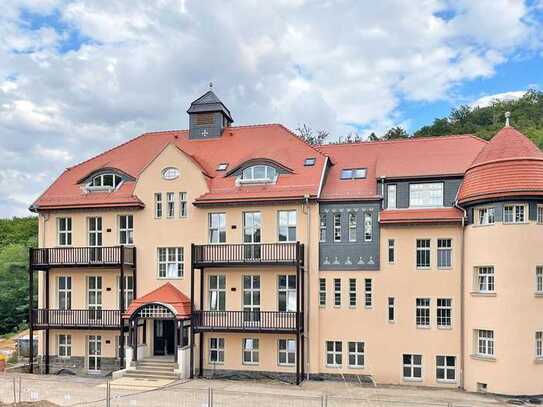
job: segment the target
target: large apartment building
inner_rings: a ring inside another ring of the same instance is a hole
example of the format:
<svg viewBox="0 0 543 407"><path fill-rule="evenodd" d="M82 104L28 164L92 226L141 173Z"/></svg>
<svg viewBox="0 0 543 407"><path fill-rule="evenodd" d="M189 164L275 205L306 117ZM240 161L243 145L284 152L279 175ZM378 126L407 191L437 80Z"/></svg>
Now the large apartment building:
<svg viewBox="0 0 543 407"><path fill-rule="evenodd" d="M232 114L211 90L193 102L188 110L189 129L144 134L66 170L30 207L39 214L39 247L30 252L30 283L38 285L37 305L30 295L30 328L39 341L36 371L49 374L65 369L84 374L146 375L153 371L165 375L166 365L179 377L272 377L298 382L314 378L442 387L507 394L543 394L543 153L521 133L507 125L489 142L470 135L318 146L308 145L282 125L232 126Z"/></svg>

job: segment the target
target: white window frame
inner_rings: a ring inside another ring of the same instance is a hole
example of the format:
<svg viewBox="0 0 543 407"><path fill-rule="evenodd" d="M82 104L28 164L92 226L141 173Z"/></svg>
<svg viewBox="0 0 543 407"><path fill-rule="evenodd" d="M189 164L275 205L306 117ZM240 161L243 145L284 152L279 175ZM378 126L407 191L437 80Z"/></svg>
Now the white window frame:
<svg viewBox="0 0 543 407"><path fill-rule="evenodd" d="M260 361L259 354L259 338L244 338L242 341L242 364L247 365L258 365ZM248 356L248 358L245 357Z"/></svg>
<svg viewBox="0 0 543 407"><path fill-rule="evenodd" d="M178 279L183 278L184 274L184 251L183 247L157 247L157 279ZM173 267L175 267L176 272L175 276L171 275L169 270L173 270ZM160 275L162 270L164 271L164 275Z"/></svg>
<svg viewBox="0 0 543 407"><path fill-rule="evenodd" d="M226 275L222 274L212 274L208 276L208 295L209 297L208 301L209 311L226 311ZM223 306L221 306L221 296L223 299Z"/></svg>
<svg viewBox="0 0 543 407"><path fill-rule="evenodd" d="M57 301L58 309L65 310L70 310L71 308L72 300L71 302L72 296L72 280L71 276L62 275L57 277ZM66 288L61 288L61 280L64 280L64 287ZM64 298L64 306L61 306L61 298ZM69 284L69 289L68 287Z"/></svg>
<svg viewBox="0 0 543 407"><path fill-rule="evenodd" d="M430 183L409 183L409 208L438 208L444 206L444 182L432 182Z"/></svg>
<svg viewBox="0 0 543 407"><path fill-rule="evenodd" d="M166 192L166 201L167 205L166 218L171 219L175 217L175 193L173 192Z"/></svg>
<svg viewBox="0 0 543 407"><path fill-rule="evenodd" d="M528 214L529 209L527 204L507 204L503 206L503 224L523 224L528 222L529 212ZM511 214L512 218L510 220L506 219L506 212L509 207L511 210ZM522 220L519 219L522 214ZM519 210L522 208L522 211Z"/></svg>
<svg viewBox="0 0 543 407"><path fill-rule="evenodd" d="M475 268L474 291L478 293L490 294L495 293L495 270L494 266L477 266Z"/></svg>
<svg viewBox="0 0 543 407"><path fill-rule="evenodd" d="M478 208L476 211L476 216L475 223L478 225L486 226L495 224L495 207L481 207L483 208Z"/></svg>
<svg viewBox="0 0 543 407"><path fill-rule="evenodd" d="M162 193L158 192L154 194L154 215L155 219L161 219L163 215Z"/></svg>
<svg viewBox="0 0 543 407"><path fill-rule="evenodd" d="M536 215L537 223L539 224L543 224L543 205L539 204L537 206L536 212L537 210L537 217Z"/></svg>
<svg viewBox="0 0 543 407"><path fill-rule="evenodd" d="M277 214L278 218L277 219L278 230L277 237L279 242L296 242L297 238L297 210L279 210ZM294 234L294 238L292 240L290 235L293 230ZM283 235L286 238L282 238Z"/></svg>
<svg viewBox="0 0 543 407"><path fill-rule="evenodd" d="M348 367L355 369L360 369L364 368L365 364L365 343L361 341L349 341L347 346L348 356ZM351 358L354 358L355 363L351 363Z"/></svg>
<svg viewBox="0 0 543 407"><path fill-rule="evenodd" d="M134 299L134 278L132 274L125 274L124 277L125 281L124 294L124 306L126 310L129 305ZM117 276L116 280L117 286L117 304L120 305L120 297L121 293L120 276Z"/></svg>
<svg viewBox="0 0 543 407"><path fill-rule="evenodd" d="M339 278L334 278L334 307L341 307L341 279Z"/></svg>
<svg viewBox="0 0 543 407"><path fill-rule="evenodd" d="M395 302L395 297L388 297L387 304L387 320L389 323L393 323L396 321Z"/></svg>
<svg viewBox="0 0 543 407"><path fill-rule="evenodd" d="M258 164L248 167L244 168L241 172L237 180L241 183L258 183L275 182L280 172L275 167L268 165L262 164ZM255 177L255 173L257 169L261 170L263 167L264 171L264 177Z"/></svg>
<svg viewBox="0 0 543 407"><path fill-rule="evenodd" d="M319 306L321 307L325 307L327 298L326 297L326 278L320 278L319 281Z"/></svg>
<svg viewBox="0 0 543 407"><path fill-rule="evenodd" d="M364 215L364 241L367 242L371 242L373 239L373 217L371 212L365 212Z"/></svg>
<svg viewBox="0 0 543 407"><path fill-rule="evenodd" d="M348 215L348 232L349 242L356 242L357 240L357 214L354 212L349 212Z"/></svg>
<svg viewBox="0 0 543 407"><path fill-rule="evenodd" d="M294 366L296 359L296 339L278 339L278 365L283 366ZM285 355L284 356L285 363L281 361L281 355ZM290 358L292 358L292 362L288 362Z"/></svg>
<svg viewBox="0 0 543 407"><path fill-rule="evenodd" d="M387 255L388 263L390 264L394 264L396 259L396 254L395 239L388 239L388 248Z"/></svg>
<svg viewBox="0 0 543 407"><path fill-rule="evenodd" d="M450 329L452 326L452 298L437 298L436 303L436 317L437 327L441 329Z"/></svg>
<svg viewBox="0 0 543 407"><path fill-rule="evenodd" d="M397 209L397 184L388 184L387 187L387 209Z"/></svg>
<svg viewBox="0 0 543 407"><path fill-rule="evenodd" d="M541 360L543 360L543 330L540 330L535 332L535 353L536 359Z"/></svg>
<svg viewBox="0 0 543 407"><path fill-rule="evenodd" d="M292 274L287 274L283 275L278 275L277 285L278 311L281 312L296 312L297 304L297 300L296 275ZM282 306L281 301L281 296L284 296L284 306ZM294 288L291 288L291 283L294 282ZM283 279L285 283L284 287L281 283Z"/></svg>
<svg viewBox="0 0 543 407"><path fill-rule="evenodd" d="M364 304L365 308L372 308L373 306L373 282L371 278L365 278L364 281L364 293L365 297Z"/></svg>
<svg viewBox="0 0 543 407"><path fill-rule="evenodd" d="M87 338L87 345L88 353L87 357L88 365L88 371L91 373L100 373L101 369L102 344L102 335L89 335ZM98 367L98 369L91 369L91 359L93 362L94 367ZM94 345L95 350L91 353L91 345Z"/></svg>
<svg viewBox="0 0 543 407"><path fill-rule="evenodd" d="M436 355L436 381L446 383L456 383L456 356L444 355ZM443 371L443 378L439 378L439 371ZM453 358L454 364L453 365L449 364L449 359ZM452 379L448 378L450 372L452 372L453 378Z"/></svg>
<svg viewBox="0 0 543 407"><path fill-rule="evenodd" d="M224 364L225 348L225 339L222 337L209 337L209 343L208 360L209 364L216 365L220 365ZM212 357L215 351L216 359L215 362Z"/></svg>
<svg viewBox="0 0 543 407"><path fill-rule="evenodd" d="M64 247L68 247L72 245L72 217L58 217L57 220L57 242L58 246Z"/></svg>
<svg viewBox="0 0 543 407"><path fill-rule="evenodd" d="M475 331L476 335L475 348L475 355L485 358L495 358L495 335L493 330L477 329Z"/></svg>
<svg viewBox="0 0 543 407"><path fill-rule="evenodd" d="M341 242L342 238L342 228L341 217L341 213L334 213L333 218L333 225L334 235L333 233L334 242Z"/></svg>
<svg viewBox="0 0 543 407"><path fill-rule="evenodd" d="M223 212L213 212L208 214L208 242L211 244L217 244L226 243L226 214ZM218 223L214 221L217 219Z"/></svg>
<svg viewBox="0 0 543 407"><path fill-rule="evenodd" d="M423 356L420 354L402 354L402 374L403 380L408 381L422 381L423 375ZM406 356L409 356L410 361L406 362ZM420 359L420 363L416 363L415 359ZM406 375L406 369L409 369L409 375ZM418 371L419 374L414 374Z"/></svg>
<svg viewBox="0 0 543 407"><path fill-rule="evenodd" d="M58 334L57 337L57 356L62 359L67 359L71 358L71 352L72 344L71 335L67 334Z"/></svg>
<svg viewBox="0 0 543 407"><path fill-rule="evenodd" d="M416 298L416 328L430 328L431 324L431 298Z"/></svg>
<svg viewBox="0 0 543 407"><path fill-rule="evenodd" d="M537 266L536 267L536 273L535 277L536 277L535 285L536 291L535 289L536 294L543 295L543 265L539 265Z"/></svg>
<svg viewBox="0 0 543 407"><path fill-rule="evenodd" d="M342 366L342 341L326 341L325 345L326 355L326 366L333 368L338 368ZM331 356L333 361L332 363L329 363L329 356Z"/></svg>
<svg viewBox="0 0 543 407"><path fill-rule="evenodd" d="M327 217L326 213L322 213L321 212L319 222L320 220L320 230L319 241L322 242L326 242L327 236Z"/></svg>
<svg viewBox="0 0 543 407"><path fill-rule="evenodd" d="M422 239L416 239L416 268L420 270L429 269L431 268L431 239L424 238ZM419 266L419 252L421 257L424 256L429 262L421 262ZM426 245L427 242L427 247Z"/></svg>
<svg viewBox="0 0 543 407"><path fill-rule="evenodd" d="M437 238L437 268L443 270L447 270L452 268L453 260L452 255L453 257L453 242L452 238ZM447 258L449 262L448 264L441 262Z"/></svg>
<svg viewBox="0 0 543 407"><path fill-rule="evenodd" d="M349 306L352 307L356 307L357 303L357 279L355 278L349 278Z"/></svg>
<svg viewBox="0 0 543 407"><path fill-rule="evenodd" d="M124 215L118 215L118 239L120 245L133 245L134 241L133 237L134 231L133 215L129 214ZM123 228L123 218L125 225ZM123 240L123 232L125 237Z"/></svg>
<svg viewBox="0 0 543 407"><path fill-rule="evenodd" d="M179 192L179 218L187 218L188 216L188 193L186 192Z"/></svg>

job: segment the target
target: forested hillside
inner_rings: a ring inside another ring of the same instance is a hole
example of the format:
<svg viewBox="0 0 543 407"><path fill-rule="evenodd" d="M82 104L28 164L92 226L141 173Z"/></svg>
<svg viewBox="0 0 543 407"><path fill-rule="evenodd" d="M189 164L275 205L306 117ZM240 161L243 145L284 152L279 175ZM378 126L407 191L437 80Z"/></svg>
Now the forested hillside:
<svg viewBox="0 0 543 407"><path fill-rule="evenodd" d="M496 101L487 107L477 108L471 108L467 106L461 106L457 109L453 109L448 117L436 118L432 124L424 127L414 133L414 137L472 133L480 137L488 140L500 129L504 126L505 119L504 115L507 111L511 112L510 123L516 128L535 142L539 147L543 149L543 92L532 90L526 93L522 98L512 101Z"/></svg>
<svg viewBox="0 0 543 407"><path fill-rule="evenodd" d="M28 247L37 245L38 222L36 217L28 217L26 218L0 219L0 335L23 328L27 320L28 306Z"/></svg>

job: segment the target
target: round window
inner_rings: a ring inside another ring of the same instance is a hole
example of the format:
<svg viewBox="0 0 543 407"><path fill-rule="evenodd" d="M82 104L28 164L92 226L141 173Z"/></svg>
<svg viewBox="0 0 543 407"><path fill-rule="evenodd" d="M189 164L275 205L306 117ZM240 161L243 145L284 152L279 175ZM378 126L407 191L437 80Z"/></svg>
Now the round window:
<svg viewBox="0 0 543 407"><path fill-rule="evenodd" d="M162 172L162 178L166 180L173 180L179 177L180 173L179 169L178 169L174 167L166 167Z"/></svg>

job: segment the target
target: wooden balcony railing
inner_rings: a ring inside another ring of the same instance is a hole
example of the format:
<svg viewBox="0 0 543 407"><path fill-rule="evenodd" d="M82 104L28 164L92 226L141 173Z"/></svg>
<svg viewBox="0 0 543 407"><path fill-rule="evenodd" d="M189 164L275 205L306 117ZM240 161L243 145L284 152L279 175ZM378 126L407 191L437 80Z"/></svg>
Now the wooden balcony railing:
<svg viewBox="0 0 543 407"><path fill-rule="evenodd" d="M115 246L111 247L68 247L31 249L30 254L32 268L67 267L78 267L76 266L95 267L120 266L121 262L130 267L134 265L135 253L135 247Z"/></svg>
<svg viewBox="0 0 543 407"><path fill-rule="evenodd" d="M262 332L294 332L302 328L303 322L302 312L255 311L193 311L192 316L192 322L193 328L197 331L213 331L226 332L230 331L247 332L253 331Z"/></svg>
<svg viewBox="0 0 543 407"><path fill-rule="evenodd" d="M303 251L303 245L296 243L260 243L256 244L217 244L193 245L193 261L196 266L217 266L240 265L256 265L260 264L267 265L293 265L300 261Z"/></svg>
<svg viewBox="0 0 543 407"><path fill-rule="evenodd" d="M33 309L32 316L33 325L34 329L57 328L74 328L115 329L120 327L121 317L120 310L78 309L65 310L57 309Z"/></svg>

